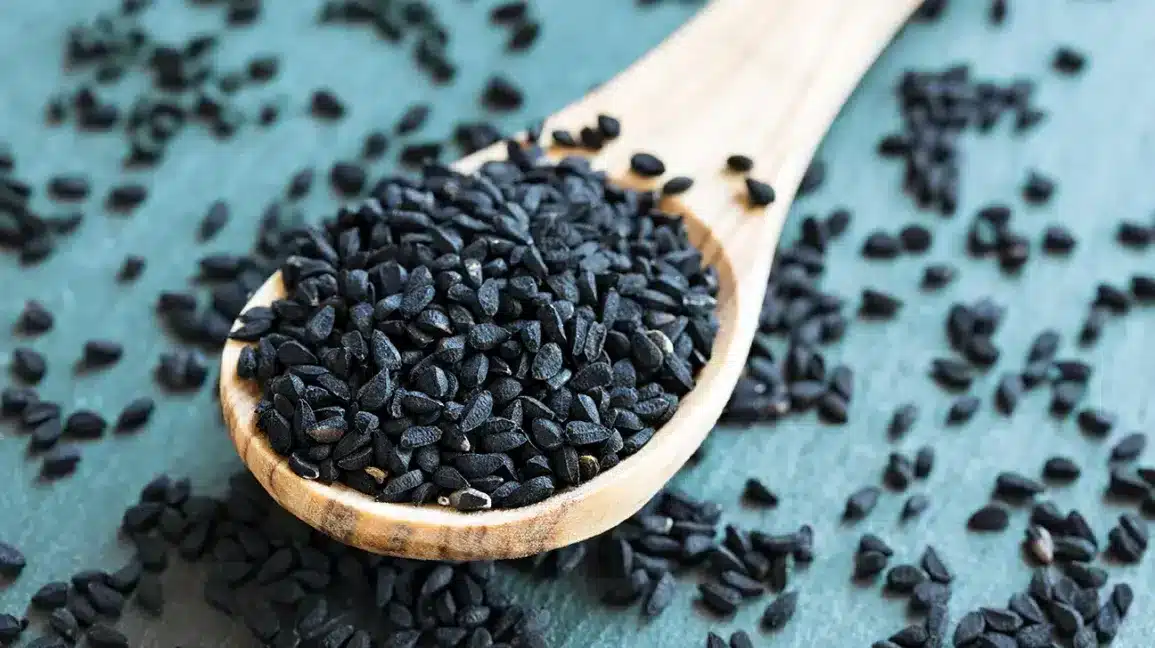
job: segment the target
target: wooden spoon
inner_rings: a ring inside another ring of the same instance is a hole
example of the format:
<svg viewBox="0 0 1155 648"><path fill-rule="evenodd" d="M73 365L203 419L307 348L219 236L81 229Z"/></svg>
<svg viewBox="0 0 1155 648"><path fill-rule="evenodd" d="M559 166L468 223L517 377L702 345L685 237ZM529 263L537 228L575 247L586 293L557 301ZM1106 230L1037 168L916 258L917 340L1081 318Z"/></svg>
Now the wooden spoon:
<svg viewBox="0 0 1155 648"><path fill-rule="evenodd" d="M683 400L676 414L640 452L586 483L528 507L464 513L445 507L382 503L347 487L304 480L288 469L286 458L275 453L254 423L259 394L255 384L236 377L237 358L245 343L230 340L223 352L220 389L223 410L233 441L244 462L277 502L304 521L340 541L372 552L426 559L503 559L536 554L588 538L619 524L658 492L698 447L715 424L738 379L757 326L772 256L795 188L823 134L860 77L921 0L714 0L694 19L620 75L546 121L547 130L564 127L574 132L606 113L622 119L623 135L592 156L596 166L625 177L632 153L653 152L665 162L669 175L690 175L697 181L670 209L686 213L694 242L720 273L719 317L722 323L709 364L699 373L697 387ZM751 175L773 184L778 198L769 208L749 208L742 176L723 171L728 154L749 154L757 163ZM278 272L262 286L245 308L269 304L285 292ZM466 172L504 154L500 144L462 160L455 166Z"/></svg>

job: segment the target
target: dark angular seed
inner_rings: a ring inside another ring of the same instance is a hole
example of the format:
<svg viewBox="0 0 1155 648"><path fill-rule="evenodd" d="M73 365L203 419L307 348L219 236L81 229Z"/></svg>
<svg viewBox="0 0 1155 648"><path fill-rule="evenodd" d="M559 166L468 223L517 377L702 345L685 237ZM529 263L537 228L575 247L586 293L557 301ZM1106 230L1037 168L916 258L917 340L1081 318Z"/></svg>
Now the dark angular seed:
<svg viewBox="0 0 1155 648"><path fill-rule="evenodd" d="M922 275L921 286L924 290L930 291L939 289L952 282L957 275L957 270L951 265L944 263L935 263L925 267Z"/></svg>
<svg viewBox="0 0 1155 648"><path fill-rule="evenodd" d="M974 415L977 411L980 405L979 398L972 396L966 395L960 397L953 401L946 417L946 423L949 425L959 425L968 422Z"/></svg>
<svg viewBox="0 0 1155 648"><path fill-rule="evenodd" d="M677 176L667 181L661 188L661 194L668 196L679 195L689 190L693 185L693 179L685 176Z"/></svg>
<svg viewBox="0 0 1155 648"><path fill-rule="evenodd" d="M635 173L644 177L655 177L664 174L666 170L664 163L658 158L651 154L642 152L631 155L630 164L631 170Z"/></svg>
<svg viewBox="0 0 1155 648"><path fill-rule="evenodd" d="M929 506L929 500L924 494L916 494L909 497L904 504L901 514L901 519L905 521L920 516Z"/></svg>
<svg viewBox="0 0 1155 648"><path fill-rule="evenodd" d="M865 487L853 493L847 500L844 513L844 518L851 520L855 520L865 518L873 510L877 503L881 491L876 487Z"/></svg>
<svg viewBox="0 0 1155 648"><path fill-rule="evenodd" d="M953 579L953 574L936 550L932 547L928 545L923 554L921 560L921 565L923 569L933 581L942 584L949 584Z"/></svg>
<svg viewBox="0 0 1155 648"><path fill-rule="evenodd" d="M131 211L137 208L146 200L148 193L147 188L142 185L136 184L125 184L114 186L109 192L106 201L107 206L112 210L117 211Z"/></svg>
<svg viewBox="0 0 1155 648"><path fill-rule="evenodd" d="M1072 481L1078 478L1081 472L1079 466L1071 459L1059 456L1050 458L1045 462L1043 470L1043 475L1046 479L1058 481Z"/></svg>
<svg viewBox="0 0 1155 648"><path fill-rule="evenodd" d="M1001 531L1005 530L1009 522L1009 514L1006 508L997 504L991 504L981 508L971 515L968 521L968 528L974 531Z"/></svg>
<svg viewBox="0 0 1155 648"><path fill-rule="evenodd" d="M918 410L917 406L911 403L907 403L901 405L895 410L888 427L888 434L893 438L899 438L903 436L913 427L918 415Z"/></svg>
<svg viewBox="0 0 1155 648"><path fill-rule="evenodd" d="M759 480L755 478L751 478L746 481L745 488L743 494L743 498L752 503L768 507L774 507L778 505L779 499L768 487Z"/></svg>
<svg viewBox="0 0 1155 648"><path fill-rule="evenodd" d="M1031 170L1023 187L1023 197L1029 203L1038 205L1043 204L1049 201L1053 195L1056 188L1054 181L1035 170Z"/></svg>
<svg viewBox="0 0 1155 648"><path fill-rule="evenodd" d="M357 162L349 161L337 161L332 165L329 176L330 182L335 191L344 196L353 196L361 193L367 181L367 173L364 167Z"/></svg>
<svg viewBox="0 0 1155 648"><path fill-rule="evenodd" d="M1076 418L1079 427L1086 433L1096 435L1106 435L1111 429L1115 422L1115 416L1108 412L1100 410L1088 409L1080 411Z"/></svg>
<svg viewBox="0 0 1155 648"><path fill-rule="evenodd" d="M996 480L995 493L1003 497L1015 499L1032 497L1044 491L1045 487L1042 483L1017 473L1011 472L1003 472L998 475Z"/></svg>
<svg viewBox="0 0 1155 648"><path fill-rule="evenodd" d="M745 182L749 204L754 207L762 207L772 204L776 198L776 193L772 186L768 183L747 177Z"/></svg>
<svg viewBox="0 0 1155 648"><path fill-rule="evenodd" d="M1079 52L1069 46L1060 46L1056 51L1052 64L1055 70L1066 75L1073 75L1082 72L1086 65L1086 56Z"/></svg>
<svg viewBox="0 0 1155 648"><path fill-rule="evenodd" d="M740 592L720 583L708 582L700 585L699 590L703 603L717 614L724 615L734 614L742 598Z"/></svg>
<svg viewBox="0 0 1155 648"><path fill-rule="evenodd" d="M929 476L934 467L935 454L933 448L929 446L923 446L917 451L914 463L914 475L919 478L924 479Z"/></svg>
<svg viewBox="0 0 1155 648"><path fill-rule="evenodd" d="M324 119L333 120L342 118L345 114L346 110L342 101L330 89L318 89L313 92L311 100L311 109L314 116Z"/></svg>
<svg viewBox="0 0 1155 648"><path fill-rule="evenodd" d="M482 103L493 110L506 111L515 110L521 107L524 101L523 94L520 88L509 79L502 76L496 75L489 78L482 94Z"/></svg>
<svg viewBox="0 0 1155 648"><path fill-rule="evenodd" d="M861 316L869 318L892 319L904 304L900 299L892 295L875 289L868 288L863 290L859 312Z"/></svg>
<svg viewBox="0 0 1155 648"><path fill-rule="evenodd" d="M726 165L729 170L736 173L746 173L752 170L754 166L754 160L748 156L739 154L729 155L726 161Z"/></svg>
<svg viewBox="0 0 1155 648"><path fill-rule="evenodd" d="M667 571L662 574L651 590L643 606L643 613L648 617L655 617L667 608L672 601L676 586L676 583L672 574Z"/></svg>
<svg viewBox="0 0 1155 648"><path fill-rule="evenodd" d="M897 565L888 571L886 577L886 588L894 592L906 594L911 592L920 583L926 580L927 576L922 570L915 566L911 565Z"/></svg>
<svg viewBox="0 0 1155 648"><path fill-rule="evenodd" d="M761 619L761 625L766 630L773 631L782 629L792 618L797 607L798 595L797 591L784 592L766 607Z"/></svg>
<svg viewBox="0 0 1155 648"><path fill-rule="evenodd" d="M1133 433L1123 438L1112 448L1111 455L1111 460L1116 461L1131 461L1138 458L1142 453L1145 448L1146 442L1146 438L1145 434L1139 433Z"/></svg>
<svg viewBox="0 0 1155 648"><path fill-rule="evenodd" d="M965 646L969 645L979 638L985 631L985 618L983 614L979 612L969 612L961 618L957 626L953 635L953 646Z"/></svg>
<svg viewBox="0 0 1155 648"><path fill-rule="evenodd" d="M888 233L880 231L870 233L864 242L862 249L862 256L869 259L892 259L897 257L901 250L901 241L896 237Z"/></svg>
<svg viewBox="0 0 1155 648"><path fill-rule="evenodd" d="M117 342L105 340L90 340L85 343L82 361L85 366L92 368L105 367L117 363L123 354L123 346Z"/></svg>
<svg viewBox="0 0 1155 648"><path fill-rule="evenodd" d="M1073 250L1076 244L1076 240L1072 234L1065 228L1061 226L1050 226L1045 230L1042 243L1044 251L1053 254L1068 254Z"/></svg>
<svg viewBox="0 0 1155 648"><path fill-rule="evenodd" d="M36 384L41 380L47 371L47 364L43 355L29 348L20 347L13 350L11 354L11 370L14 375L27 383Z"/></svg>
<svg viewBox="0 0 1155 648"><path fill-rule="evenodd" d="M933 241L931 231L924 226L915 224L905 226L901 231L898 238L904 250L913 253L921 253L929 250Z"/></svg>
<svg viewBox="0 0 1155 648"><path fill-rule="evenodd" d="M26 560L22 552L13 545L0 541L0 576L7 578L14 579L20 574L26 565Z"/></svg>

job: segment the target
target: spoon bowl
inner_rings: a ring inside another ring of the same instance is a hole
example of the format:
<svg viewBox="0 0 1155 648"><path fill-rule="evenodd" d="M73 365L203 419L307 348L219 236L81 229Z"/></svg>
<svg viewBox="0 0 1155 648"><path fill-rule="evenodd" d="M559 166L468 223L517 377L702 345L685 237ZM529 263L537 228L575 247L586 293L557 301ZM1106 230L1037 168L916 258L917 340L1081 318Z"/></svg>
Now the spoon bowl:
<svg viewBox="0 0 1155 648"><path fill-rule="evenodd" d="M328 485L298 477L256 428L256 408L261 396L255 382L238 378L235 367L244 342L230 340L223 351L220 389L223 412L233 441L246 466L279 504L302 520L344 543L378 553L424 559L467 560L516 558L550 550L592 537L622 522L656 494L700 445L715 424L741 374L758 321L775 245L795 189L817 144L857 81L920 0L714 0L700 15L612 81L546 120L547 130L592 125L600 113L622 119L623 135L590 156L595 167L618 175L637 151L658 154L672 174L695 177L695 185L676 200L663 199L663 210L684 215L692 241L719 276L718 315L720 326L709 363L697 374L695 387L679 404L676 414L637 452L591 480L527 507L464 512L442 506L382 503L341 484ZM725 158L732 153L746 153L758 162L752 174L777 188L777 200L767 208L749 206L743 176L724 171ZM277 272L252 297L246 307L267 306L285 293ZM505 153L500 144L460 160L454 168L466 173ZM615 176L624 186L653 189L658 181ZM549 151L552 156L577 153L573 148Z"/></svg>

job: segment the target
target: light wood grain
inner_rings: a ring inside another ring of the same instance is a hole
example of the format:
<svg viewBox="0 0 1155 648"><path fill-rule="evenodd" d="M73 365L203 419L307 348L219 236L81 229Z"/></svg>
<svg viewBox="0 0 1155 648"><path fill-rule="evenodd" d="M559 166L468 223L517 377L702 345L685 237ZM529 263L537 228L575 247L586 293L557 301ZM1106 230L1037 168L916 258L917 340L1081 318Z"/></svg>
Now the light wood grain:
<svg viewBox="0 0 1155 648"><path fill-rule="evenodd" d="M668 207L688 214L692 236L708 261L718 267L721 280L719 315L722 324L712 358L676 414L641 451L591 481L526 508L463 513L440 507L379 503L352 489L299 479L255 428L255 407L259 398L255 383L238 379L234 368L243 343L229 341L222 356L221 402L232 439L245 464L274 498L297 517L341 541L373 552L429 559L496 559L530 555L589 538L621 522L654 495L695 451L716 422L740 374L753 336L776 242L796 186L822 136L858 80L918 3L912 0L715 0L700 15L615 79L549 119L546 127L576 130L604 112L622 119L624 135L593 156L594 164L639 187L659 183L627 176L629 156L638 151L652 152L665 161L668 175L691 175L696 181L694 188ZM730 153L745 153L757 161L752 176L769 182L777 189L778 200L768 209L747 207L742 177L722 171ZM250 300L249 307L269 304L284 291L276 274ZM464 159L456 166L465 171L502 154L499 146Z"/></svg>

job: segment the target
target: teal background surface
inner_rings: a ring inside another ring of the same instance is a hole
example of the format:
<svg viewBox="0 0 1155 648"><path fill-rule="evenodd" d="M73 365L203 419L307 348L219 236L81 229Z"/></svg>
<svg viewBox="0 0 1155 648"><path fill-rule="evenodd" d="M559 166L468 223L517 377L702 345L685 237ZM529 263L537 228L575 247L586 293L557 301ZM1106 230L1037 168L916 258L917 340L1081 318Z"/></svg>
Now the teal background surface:
<svg viewBox="0 0 1155 648"><path fill-rule="evenodd" d="M1152 121L1155 2L1019 0L1003 29L986 24L984 1L955 2L940 24L908 26L869 73L821 146L829 177L822 191L795 204L784 237L791 240L801 216L847 205L855 214L851 230L832 250L825 286L853 299L865 285L891 286L908 304L893 324L854 322L845 340L830 353L857 369L850 425L829 428L809 416L745 429L720 428L710 437L706 460L678 477L680 486L724 503L728 521L781 532L807 521L816 527L818 560L792 580L802 597L796 620L776 636L753 633L766 646L863 646L908 624L903 602L849 582L855 539L869 530L894 544L897 562L917 560L925 544L934 544L959 574L951 607L954 618L978 605L1002 605L1030 576L1017 545L1027 511L1016 512L1007 533L984 536L964 532L967 515L987 501L996 473L1012 469L1033 475L1052 453L1077 457L1086 470L1078 484L1047 493L1063 508L1079 507L1102 538L1123 509L1102 500L1110 443L1085 438L1072 422L1049 418L1045 393L1035 392L1007 419L986 406L966 427L942 426L949 399L924 376L930 359L947 352L942 325L948 305L988 295L1009 309L998 340L1007 370L1018 366L1032 335L1047 325L1073 340L1097 281L1124 282L1133 271L1155 271L1155 252L1122 252L1113 243L1114 226L1121 218L1150 219L1155 202L1155 125ZM533 5L545 24L542 39L529 54L505 54L502 32L485 24L490 1L434 1L453 34L452 50L462 69L457 83L434 88L410 67L408 50L382 44L365 31L318 27L312 19L320 2L266 2L266 20L223 38L225 62L265 51L282 54L282 72L273 85L253 96L285 95L287 119L275 130L245 129L230 142L184 133L158 171L127 174L151 186L149 202L131 217L106 214L97 198L88 200L84 224L47 263L23 269L9 253L0 257L0 322L11 322L29 297L43 301L58 317L54 331L31 341L0 331L0 364L16 345L28 344L49 356L50 371L40 388L45 397L112 416L138 394L160 394L150 372L161 352L175 345L159 330L152 307L159 291L184 284L205 252L248 249L259 213L295 168L356 156L365 131L390 126L410 102L424 99L435 106L430 123L417 139L448 136L456 120L489 117L475 101L490 71L516 77L528 94L525 110L496 120L510 131L557 109L632 62L693 14L698 4L672 2L641 9L624 0L543 0ZM218 493L238 466L208 387L193 396L165 396L145 431L88 444L77 475L48 487L37 483L38 462L26 460L24 440L10 426L0 427L0 538L24 549L30 562L21 579L0 587L0 612L20 612L38 585L87 567L116 568L128 555L116 535L121 512L154 473L188 475L198 489ZM968 61L977 75L1003 80L1025 75L1039 80L1038 103L1050 112L1045 124L1026 136L1012 136L1002 126L989 136L966 136L961 211L953 221L918 212L900 192L901 168L876 158L875 142L899 125L892 88L906 67L935 68ZM55 0L0 4L0 136L16 150L21 176L41 181L57 170L87 171L102 193L120 177L121 138L42 127L43 100L60 85L62 30L105 9L103 0ZM747 605L731 620L720 620L699 611L692 582L681 588L677 601L659 620L643 623L636 610L610 611L596 603L597 585L579 576L546 582L507 570L505 577L522 600L551 608L553 646L701 646L707 630L754 629L764 604ZM1155 311L1142 309L1107 325L1102 341L1090 352L1066 343L1062 355L1086 357L1099 366L1087 400L1121 415L1114 435L1153 430ZM130 618L122 623L140 646L253 646L246 630L202 604L197 570L180 566L167 577L169 607L163 623ZM930 494L932 507L918 522L898 525L902 495L885 494L873 516L853 526L838 523L846 496L861 486L878 483L889 452L933 444L940 460L930 479L914 487ZM971 212L994 199L1015 205L1014 226L1033 238L1032 259L1020 276L1007 279L993 262L965 258L964 235ZM931 254L890 263L863 262L857 246L872 228L896 230L910 220L929 224L937 235ZM1115 646L1149 646L1155 636L1155 575L1149 565L1111 568L1135 586L1138 600ZM221 27L221 11L169 2L147 14L156 31L176 35ZM126 357L111 370L73 377L72 366L90 336L125 342ZM329 85L353 107L347 120L320 126L301 109L305 89ZM938 295L920 297L916 284L927 260L952 260L963 270L960 281ZM234 217L222 235L205 246L192 241L206 204L220 197L233 203ZM1042 208L1022 205L1018 190L1029 168L1039 168L1060 182L1054 201ZM743 508L738 497L746 475L759 475L782 495L782 505L770 513ZM1081 241L1068 260L1041 257L1038 234L1049 223L1065 223ZM910 399L924 404L915 430L898 445L886 441L885 427L895 405ZM1048 62L1060 42L1091 53L1089 70L1077 79L1055 75ZM113 276L126 253L143 253L149 265L138 283L120 286ZM327 190L315 191L307 210L314 220L327 215L334 204ZM1000 370L996 368L973 389L988 403Z"/></svg>

